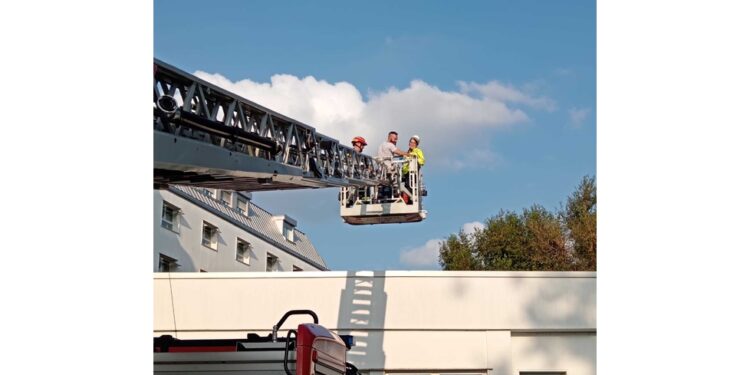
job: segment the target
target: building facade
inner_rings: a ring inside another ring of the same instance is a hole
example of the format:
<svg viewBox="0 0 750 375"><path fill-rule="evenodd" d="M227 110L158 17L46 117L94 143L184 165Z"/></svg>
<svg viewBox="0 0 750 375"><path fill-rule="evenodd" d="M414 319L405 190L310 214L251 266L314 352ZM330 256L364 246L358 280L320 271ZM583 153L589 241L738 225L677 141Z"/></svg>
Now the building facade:
<svg viewBox="0 0 750 375"><path fill-rule="evenodd" d="M252 195L215 189L207 189L184 186L171 186L163 190L154 190L154 272L177 272L312 271L327 270L327 266L305 234L296 228L296 220L284 215L274 216L251 202Z"/></svg>
<svg viewBox="0 0 750 375"><path fill-rule="evenodd" d="M414 271L333 271L335 272L182 274L154 274L154 336L169 335L182 339L217 338L241 338L251 332L264 336L287 310L310 309L316 312L322 325L336 332L354 336L354 344L346 358L367 375L396 374L568 375L595 375L596 369L596 272L498 272ZM280 334L307 319L288 320Z"/></svg>

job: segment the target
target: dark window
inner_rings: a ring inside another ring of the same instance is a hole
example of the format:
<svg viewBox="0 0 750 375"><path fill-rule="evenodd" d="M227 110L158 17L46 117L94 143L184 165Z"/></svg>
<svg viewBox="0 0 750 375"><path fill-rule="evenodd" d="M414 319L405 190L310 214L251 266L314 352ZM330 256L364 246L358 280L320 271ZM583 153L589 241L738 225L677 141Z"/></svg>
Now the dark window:
<svg viewBox="0 0 750 375"><path fill-rule="evenodd" d="M178 232L179 214L179 208L164 201L163 205L161 221L161 226L174 232Z"/></svg>
<svg viewBox="0 0 750 375"><path fill-rule="evenodd" d="M247 242L238 238L237 243L236 260L244 264L248 264L249 266L250 261L250 257L251 245Z"/></svg>
<svg viewBox="0 0 750 375"><path fill-rule="evenodd" d="M203 227L202 242L203 246L209 247L214 250L218 250L218 228L206 222L203 222Z"/></svg>
<svg viewBox="0 0 750 375"><path fill-rule="evenodd" d="M177 267L180 267L177 263L176 259L167 256L160 253L159 258L158 272L171 272L176 271Z"/></svg>
<svg viewBox="0 0 750 375"><path fill-rule="evenodd" d="M269 253L268 255L267 253L266 272L271 272L278 271L278 257L275 256Z"/></svg>

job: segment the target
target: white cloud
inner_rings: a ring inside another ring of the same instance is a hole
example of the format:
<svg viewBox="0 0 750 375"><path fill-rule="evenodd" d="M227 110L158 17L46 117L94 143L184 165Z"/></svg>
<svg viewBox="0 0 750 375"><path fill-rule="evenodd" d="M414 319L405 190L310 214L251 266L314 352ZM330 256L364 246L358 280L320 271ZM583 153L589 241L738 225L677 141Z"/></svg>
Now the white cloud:
<svg viewBox="0 0 750 375"><path fill-rule="evenodd" d="M466 223L462 226L462 231L467 234L472 234L477 230L481 230L485 228L485 224L482 223L477 221Z"/></svg>
<svg viewBox="0 0 750 375"><path fill-rule="evenodd" d="M469 169L488 169L492 170L499 166L505 164L505 159L500 155L488 149L476 149L465 153L461 153L445 163L447 167L454 170Z"/></svg>
<svg viewBox="0 0 750 375"><path fill-rule="evenodd" d="M404 265L421 268L439 268L439 252L440 246L444 239L430 239L420 246L402 251L400 255L400 262ZM469 234L473 234L478 229L484 229L486 225L477 221L462 224L462 232Z"/></svg>
<svg viewBox="0 0 750 375"><path fill-rule="evenodd" d="M197 71L196 76L273 110L314 127L317 131L345 142L357 134L363 136L370 142L364 153L374 155L379 144L385 140L388 131L395 130L400 134L398 146L405 150L407 138L414 134L420 134L428 168L432 165L457 169L468 167L494 167L501 159L485 141L493 131L529 121L529 117L523 110L509 107L510 102L548 110L554 106L554 102L547 98L535 98L511 87L507 87L493 81L485 84L459 82L460 91L445 91L420 80L414 80L405 88L392 87L382 92L370 92L366 100L356 87L346 82L330 83L310 76L302 78L286 74L272 75L270 82L260 83L246 79L233 82L219 74L213 74Z"/></svg>
<svg viewBox="0 0 750 375"><path fill-rule="evenodd" d="M560 67L553 70L553 73L558 76L569 76L573 74L573 70L569 68L564 68Z"/></svg>
<svg viewBox="0 0 750 375"><path fill-rule="evenodd" d="M569 109L570 120L574 128L580 128L583 124L583 123L587 118L590 112L590 108L586 108L580 109L574 107L574 108Z"/></svg>
<svg viewBox="0 0 750 375"><path fill-rule="evenodd" d="M496 81L491 81L487 83L483 84L472 82L459 81L458 84L462 93L469 94L479 94L484 97L500 101L523 104L535 109L540 109L548 111L552 111L556 110L556 104L554 100L546 97L534 97L517 89L511 85L504 85ZM528 85L528 87L533 87L533 85Z"/></svg>
<svg viewBox="0 0 750 375"><path fill-rule="evenodd" d="M236 82L232 82L219 74L211 74L199 71L194 74L200 78L224 88L247 99L316 128L319 132L331 136L345 126L362 125L361 120L362 114L365 104L357 88L346 82L340 82L333 84L308 76L301 79L293 75L283 74L273 75L269 83L259 83L246 79Z"/></svg>
<svg viewBox="0 0 750 375"><path fill-rule="evenodd" d="M432 239L427 241L424 245L414 248L402 251L400 255L400 262L405 265L423 268L439 268L439 248L443 240L439 239Z"/></svg>

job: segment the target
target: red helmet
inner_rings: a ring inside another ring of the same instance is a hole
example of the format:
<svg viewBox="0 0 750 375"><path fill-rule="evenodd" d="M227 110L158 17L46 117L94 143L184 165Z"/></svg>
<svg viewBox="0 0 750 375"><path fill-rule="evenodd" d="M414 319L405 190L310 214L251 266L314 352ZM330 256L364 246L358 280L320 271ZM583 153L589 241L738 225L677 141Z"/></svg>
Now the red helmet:
<svg viewBox="0 0 750 375"><path fill-rule="evenodd" d="M352 143L353 145L358 142L362 144L364 146L368 145L367 144L364 138L360 136L358 136L353 138Z"/></svg>

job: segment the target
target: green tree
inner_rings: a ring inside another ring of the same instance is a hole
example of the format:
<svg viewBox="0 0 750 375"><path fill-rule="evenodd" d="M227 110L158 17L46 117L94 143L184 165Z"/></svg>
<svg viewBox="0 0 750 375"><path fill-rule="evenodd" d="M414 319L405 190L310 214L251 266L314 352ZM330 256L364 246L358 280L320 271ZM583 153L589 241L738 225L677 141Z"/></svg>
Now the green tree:
<svg viewBox="0 0 750 375"><path fill-rule="evenodd" d="M557 270L569 270L572 266L572 259L569 252L566 249L566 239L564 227L559 219L559 216L539 205L535 205L528 209L524 209L523 216L525 235L525 249L524 254L528 258L527 266L523 269L552 271Z"/></svg>
<svg viewBox="0 0 750 375"><path fill-rule="evenodd" d="M459 234L451 234L446 241L442 242L439 249L440 257L440 263L444 270L477 270L479 269L477 260L473 254L473 235L459 231Z"/></svg>
<svg viewBox="0 0 750 375"><path fill-rule="evenodd" d="M568 198L566 206L558 212L552 212L537 204L524 209L519 213L503 210L497 215L485 220L485 227L471 234L464 233L452 234L440 245L440 262L444 270L545 270L549 271L580 270L596 270L596 187L593 178L586 176L577 188Z"/></svg>
<svg viewBox="0 0 750 375"><path fill-rule="evenodd" d="M568 231L568 235L573 243L573 255L575 259L576 269L581 270L596 270L596 183L593 177L585 176L577 188L568 198L567 203L562 213L563 220Z"/></svg>
<svg viewBox="0 0 750 375"><path fill-rule="evenodd" d="M522 269L528 267L528 263L524 256L524 224L522 218L518 214L508 211L501 211L498 215L488 219L485 223L485 228L476 232L475 236L476 240L474 244L476 256L478 261L481 265L481 269L488 270L503 270Z"/></svg>

